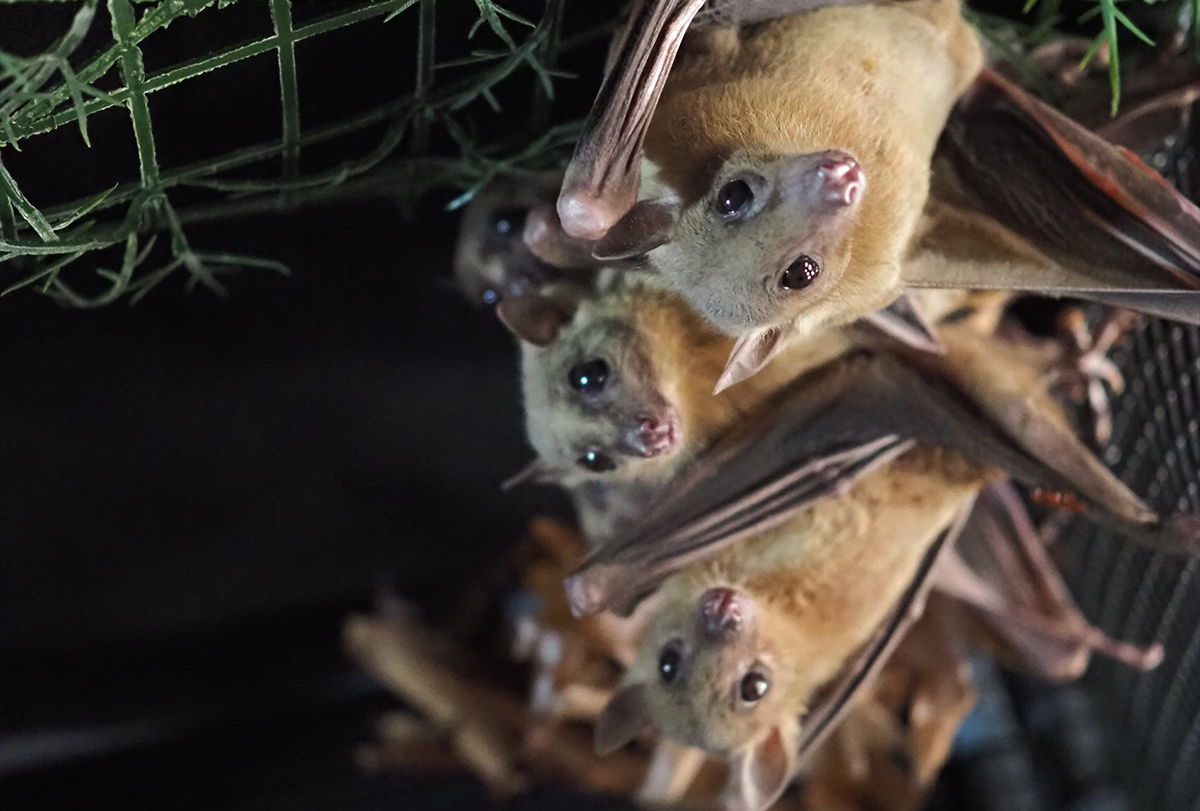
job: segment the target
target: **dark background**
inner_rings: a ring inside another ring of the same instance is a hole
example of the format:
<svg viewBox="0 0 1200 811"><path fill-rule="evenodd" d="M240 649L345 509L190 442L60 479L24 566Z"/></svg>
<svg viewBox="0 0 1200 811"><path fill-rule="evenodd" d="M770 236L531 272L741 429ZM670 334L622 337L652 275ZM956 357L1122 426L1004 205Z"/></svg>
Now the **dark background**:
<svg viewBox="0 0 1200 811"><path fill-rule="evenodd" d="M565 509L553 492L535 488L500 494L498 484L526 462L513 344L489 312L473 309L448 286L456 216L443 211L450 192L427 196L406 217L384 196L294 212L190 226L187 234L198 249L250 252L286 262L291 278L257 270L226 278L228 299L171 278L139 304L76 313L28 291L0 299L0 808L472 808L488 799L473 779L360 776L351 762L354 744L370 737L374 716L395 702L340 653L340 623L384 586L417 601L434 625L511 544L533 512ZM934 800L942 808L1123 808L1095 702L1080 686L1054 691L979 664L984 699ZM174 165L278 135L277 75L272 61L240 65L150 97L164 163ZM415 11L385 26L370 22L303 44L299 56L303 122L317 125L407 90L413 57L395 44L411 34ZM126 118L112 111L92 117L92 150L70 128L34 139L3 158L36 204L60 202L136 176ZM148 71L269 30L265 4L245 3L178 22L149 40ZM0 47L27 54L46 47L73 10L0 6ZM594 91L601 45L567 60L581 75L554 110L563 119L582 114ZM610 800L575 797L566 787L543 787L505 804L514 808L609 806ZM469 4L441 3L440 38L453 44L475 17ZM519 131L528 81L501 116L475 115L479 129ZM81 55L106 43L107 19L102 9ZM319 152L305 157L305 170L340 157ZM320 4L296 2L297 18L321 13Z"/></svg>

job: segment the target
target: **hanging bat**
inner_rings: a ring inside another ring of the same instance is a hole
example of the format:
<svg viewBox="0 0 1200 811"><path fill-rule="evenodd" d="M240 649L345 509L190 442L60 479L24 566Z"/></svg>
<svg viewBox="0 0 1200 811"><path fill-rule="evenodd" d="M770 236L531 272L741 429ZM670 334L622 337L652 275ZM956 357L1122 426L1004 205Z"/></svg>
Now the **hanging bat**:
<svg viewBox="0 0 1200 811"><path fill-rule="evenodd" d="M654 276L632 273L603 273L593 288L559 288L546 294L506 300L497 307L501 318L521 340L522 374L528 438L538 457L520 478L556 482L571 491L585 534L597 544L635 523L668 481L731 426L803 372L842 355L857 342L879 342L864 329L830 330L808 341L795 342L765 372L742 385L713 394L734 341L714 329ZM995 328L1004 297L938 291L922 295L921 310L936 316L970 310L970 320L985 332Z"/></svg>
<svg viewBox="0 0 1200 811"><path fill-rule="evenodd" d="M818 340L794 346L767 372L752 381L714 396L713 391L733 341L715 330L654 277L632 273L603 273L595 288L558 288L545 294L506 300L497 308L502 320L520 339L527 436L538 457L518 478L559 483L573 494L586 535L594 542L601 542L640 517L668 480L723 432L802 371L838 356L852 344L846 331L831 331Z"/></svg>
<svg viewBox="0 0 1200 811"><path fill-rule="evenodd" d="M903 3L812 11L739 32L729 27L695 35L675 63L675 54L699 3L665 0L642 3L603 85L564 181L557 208L567 233L595 241L595 256L644 256L643 267L661 271L713 324L741 338L730 366L751 375L771 346L824 325L845 323L890 302L905 286L1000 287L1091 298L1189 322L1200 319L1200 223L1195 208L1134 157L1097 138L988 71L954 111L949 108L979 68L978 45L952 3ZM930 157L947 112L950 122L939 146L940 186L965 189L965 212L938 227L939 207L923 216ZM872 23L906 13L932 25L941 38L911 52L887 39L907 29L895 24L876 37ZM995 261L956 264L957 275L946 277L939 255L972 239L974 253L990 254ZM900 257L923 232L928 260L902 271ZM809 4L733 4L749 13L787 13ZM920 123L889 119L890 104L902 104ZM1031 274L1014 274L1007 264L1036 256ZM840 41L831 27L838 20L856 20ZM898 136L884 145L881 130Z"/></svg>
<svg viewBox="0 0 1200 811"><path fill-rule="evenodd" d="M595 552L566 584L574 610L582 614L608 609L624 613L672 572L788 519L795 511L851 488L856 480L919 442L953 449L967 458L1000 470L1028 486L1065 497L1061 501L1154 548L1192 553L1200 544L1200 515L1176 515L1163 520L1131 492L1081 443L1043 387L1044 377L1022 346L974 334L960 325L943 326L947 352L940 356L912 351L857 351L804 375L761 410L725 435L660 498L637 525Z"/></svg>
<svg viewBox="0 0 1200 811"><path fill-rule="evenodd" d="M503 298L531 293L554 281L567 278L586 282L598 263L590 256L590 244L552 238L559 230L553 204L562 176L559 172L545 172L530 175L498 177L477 193L463 210L454 257L455 284L471 303L491 305ZM540 255L535 255L526 244L527 235L530 242L540 245Z"/></svg>
<svg viewBox="0 0 1200 811"><path fill-rule="evenodd" d="M845 496L820 503L776 527L674 575L663 585L657 613L650 619L637 657L596 724L595 737L598 752L614 751L650 724L671 739L729 760L730 774L723 799L727 809L759 810L775 799L795 773L799 758L831 730L848 699L881 666L930 586L928 573L946 550L979 488L994 474L937 449L919 448L900 457L865 478Z"/></svg>
<svg viewBox="0 0 1200 811"><path fill-rule="evenodd" d="M730 775L724 798L725 808L757 811L769 805L791 779L801 761L820 746L869 685L919 616L930 588L963 602L1008 642L1020 666L1059 681L1076 677L1094 649L1145 670L1161 660L1161 647L1140 648L1115 642L1090 626L1075 609L1056 571L1038 546L990 535L978 543L981 572L965 564L954 546L978 489L996 475L943 451L919 447L868 476L842 498L825 501L777 527L677 573L664 584L636 660L596 724L597 750L611 752L649 724L675 740L729 759Z"/></svg>

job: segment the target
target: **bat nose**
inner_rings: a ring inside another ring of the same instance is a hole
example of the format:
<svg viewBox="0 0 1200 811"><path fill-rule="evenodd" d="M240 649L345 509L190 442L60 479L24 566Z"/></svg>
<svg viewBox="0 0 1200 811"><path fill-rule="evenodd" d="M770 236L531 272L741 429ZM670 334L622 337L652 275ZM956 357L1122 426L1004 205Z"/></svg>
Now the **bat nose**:
<svg viewBox="0 0 1200 811"><path fill-rule="evenodd" d="M707 590L700 598L699 607L701 626L707 635L717 637L727 636L737 631L742 624L743 616L742 602L735 590L725 587L715 587Z"/></svg>
<svg viewBox="0 0 1200 811"><path fill-rule="evenodd" d="M674 449L680 438L680 428L677 416L672 412L659 417L645 416L639 418L636 425L628 434L628 444L638 455L648 458L664 455Z"/></svg>
<svg viewBox="0 0 1200 811"><path fill-rule="evenodd" d="M865 175L860 164L853 156L839 150L830 150L817 165L816 170L820 185L820 193L823 200L843 205L851 205L859 199L865 187Z"/></svg>

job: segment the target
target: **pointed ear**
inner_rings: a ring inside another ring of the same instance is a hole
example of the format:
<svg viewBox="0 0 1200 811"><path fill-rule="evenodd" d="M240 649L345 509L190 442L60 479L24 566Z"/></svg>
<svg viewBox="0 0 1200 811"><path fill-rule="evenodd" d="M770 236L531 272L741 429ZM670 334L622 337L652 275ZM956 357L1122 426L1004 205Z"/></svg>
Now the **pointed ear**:
<svg viewBox="0 0 1200 811"><path fill-rule="evenodd" d="M725 368L714 389L714 395L731 386L756 374L780 351L791 331L789 326L751 329L742 334L733 347Z"/></svg>
<svg viewBox="0 0 1200 811"><path fill-rule="evenodd" d="M507 329L519 338L537 346L546 346L553 343L562 327L571 321L574 314L563 305L545 296L538 294L529 294L502 299L496 306L497 316Z"/></svg>
<svg viewBox="0 0 1200 811"><path fill-rule="evenodd" d="M645 685L639 683L625 686L618 689L598 717L594 730L594 748L597 754L606 755L620 748L637 736L650 722L649 714L645 696Z"/></svg>
<svg viewBox="0 0 1200 811"><path fill-rule="evenodd" d="M785 789L792 776L795 766L795 734L788 734L777 724L762 741L733 757L729 765L729 776L722 797L722 803L726 811L761 811L774 802Z"/></svg>
<svg viewBox="0 0 1200 811"><path fill-rule="evenodd" d="M668 199L640 200L594 244L592 251L593 257L604 262L632 258L643 255L669 241L680 216L680 210L677 202Z"/></svg>
<svg viewBox="0 0 1200 811"><path fill-rule="evenodd" d="M505 480L501 485L501 491L507 491L519 485L533 482L540 483L553 483L558 481L558 471L539 456L535 458L517 473Z"/></svg>

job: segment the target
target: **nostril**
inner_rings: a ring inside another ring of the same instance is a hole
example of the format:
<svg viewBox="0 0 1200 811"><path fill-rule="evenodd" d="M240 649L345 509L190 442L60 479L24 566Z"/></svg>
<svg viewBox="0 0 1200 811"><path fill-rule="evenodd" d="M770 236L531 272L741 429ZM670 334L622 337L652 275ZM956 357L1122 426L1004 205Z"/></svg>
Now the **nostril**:
<svg viewBox="0 0 1200 811"><path fill-rule="evenodd" d="M848 157L827 160L818 165L818 172L821 183L822 195L826 200L847 205L854 203L860 196L864 182L863 172L857 161Z"/></svg>
<svg viewBox="0 0 1200 811"><path fill-rule="evenodd" d="M736 631L742 620L740 604L735 591L730 588L719 587L708 589L701 597L699 606L703 628L710 634L720 634Z"/></svg>

